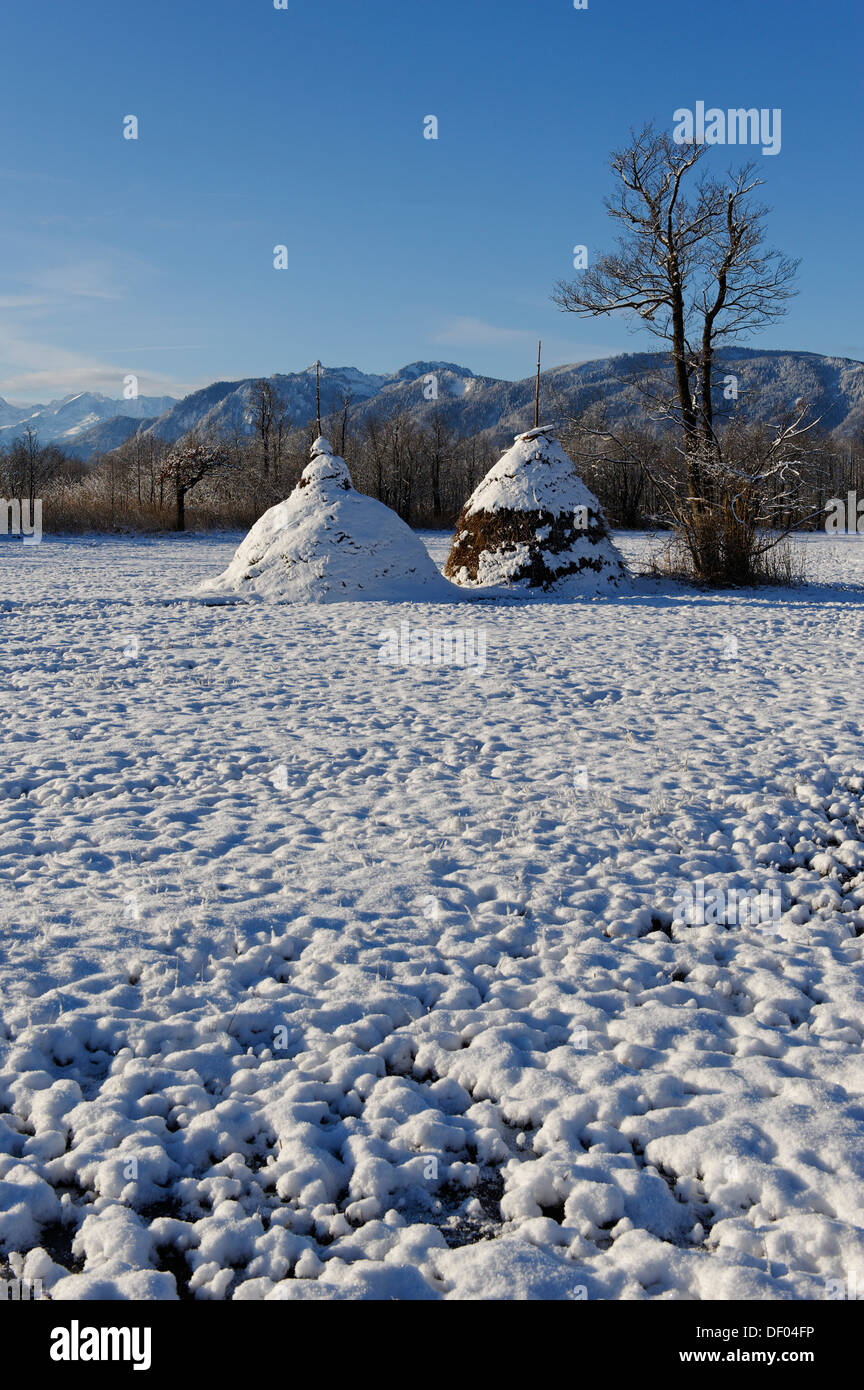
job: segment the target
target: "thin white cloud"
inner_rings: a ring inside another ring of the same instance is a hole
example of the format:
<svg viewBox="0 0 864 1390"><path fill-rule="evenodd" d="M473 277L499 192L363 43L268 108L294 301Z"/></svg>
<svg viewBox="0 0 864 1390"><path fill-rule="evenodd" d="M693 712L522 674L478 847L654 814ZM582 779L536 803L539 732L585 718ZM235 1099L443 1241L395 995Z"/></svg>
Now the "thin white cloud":
<svg viewBox="0 0 864 1390"><path fill-rule="evenodd" d="M45 174L41 172L32 170L22 171L13 170L6 168L0 168L0 180L7 179L22 182L33 182L46 183L52 185L73 185L76 181L70 177Z"/></svg>
<svg viewBox="0 0 864 1390"><path fill-rule="evenodd" d="M35 266L6 284L0 294L0 309L14 315L18 322L5 322L0 329L0 395L34 402L89 390L115 397L123 396L124 378L130 373L138 376L139 392L146 395L184 395L202 383L189 383L157 370L146 370L138 354L172 350L172 344L157 348L108 348L75 352L46 341L54 331L45 327L59 315L79 321L83 306L122 301L135 273L146 266L109 249L102 257L78 260L58 266Z"/></svg>
<svg viewBox="0 0 864 1390"><path fill-rule="evenodd" d="M213 344L203 343L196 344L168 344L128 347L129 346L119 347L102 348L98 350L108 355L115 354L131 354L149 352L196 351L209 350Z"/></svg>
<svg viewBox="0 0 864 1390"><path fill-rule="evenodd" d="M93 354L73 352L63 348L0 330L0 397L37 401L64 396L87 390L118 398L122 397L125 376L131 373L137 375L139 394L183 396L200 386L200 382L188 383L159 372L143 371L132 355L123 363L108 363Z"/></svg>
<svg viewBox="0 0 864 1390"><path fill-rule="evenodd" d="M451 320L432 337L434 342L466 347L499 345L509 343L527 342L538 337L534 330L506 328L494 325L477 318L467 317L458 317Z"/></svg>
<svg viewBox="0 0 864 1390"><path fill-rule="evenodd" d="M44 295L30 294L8 295L0 295L0 309L7 310L38 308L53 306L54 300Z"/></svg>
<svg viewBox="0 0 864 1390"><path fill-rule="evenodd" d="M12 277L5 292L0 293L0 309L11 311L44 310L61 311L65 308L80 307L80 300L117 301L124 297L124 288L114 272L104 263L99 261L82 261L55 267L37 267L26 273Z"/></svg>
<svg viewBox="0 0 864 1390"><path fill-rule="evenodd" d="M31 271L28 277L28 288L48 296L53 296L59 308L65 299L120 300L125 296L125 288L122 282L118 283L117 272L103 261L84 261L57 267L46 267Z"/></svg>
<svg viewBox="0 0 864 1390"><path fill-rule="evenodd" d="M473 317L459 317L451 320L432 337L432 341L457 349L515 346L526 349L526 378L536 359L537 341L542 338L543 369L611 356L627 349L622 347L611 348L607 345L575 341L564 336L545 334L539 329L517 329L498 326Z"/></svg>

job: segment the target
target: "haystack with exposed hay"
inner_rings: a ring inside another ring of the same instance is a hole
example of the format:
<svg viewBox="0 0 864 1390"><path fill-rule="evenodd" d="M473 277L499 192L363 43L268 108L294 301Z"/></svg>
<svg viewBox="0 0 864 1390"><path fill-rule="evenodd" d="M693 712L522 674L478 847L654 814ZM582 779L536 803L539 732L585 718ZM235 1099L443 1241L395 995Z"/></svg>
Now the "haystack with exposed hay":
<svg viewBox="0 0 864 1390"><path fill-rule="evenodd" d="M355 490L345 461L334 454L329 442L319 437L312 446L312 456L291 496L267 511L254 525L223 574L201 586L204 595L251 596L285 602L319 602L370 599L452 601L454 590L439 572L419 537L387 506Z"/></svg>
<svg viewBox="0 0 864 1390"><path fill-rule="evenodd" d="M612 541L598 500L585 485L549 427L539 427L521 435L476 488L459 517L445 573L458 584L470 586L501 586L529 591L579 595L601 593L619 586L626 577L625 565Z"/></svg>

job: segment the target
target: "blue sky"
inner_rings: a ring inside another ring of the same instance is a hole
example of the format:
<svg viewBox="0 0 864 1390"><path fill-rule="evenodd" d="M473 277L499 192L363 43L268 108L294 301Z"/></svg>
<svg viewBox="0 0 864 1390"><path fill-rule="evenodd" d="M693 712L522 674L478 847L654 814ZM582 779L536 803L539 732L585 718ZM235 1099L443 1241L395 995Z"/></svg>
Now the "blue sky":
<svg viewBox="0 0 864 1390"><path fill-rule="evenodd" d="M790 316L755 342L864 359L860 228L864 223L860 62L864 29L860 0L733 0L689 7L672 0L591 0L583 12L567 0L368 0L289 0L285 11L268 0L85 0L4 0L4 77L0 94L0 396L37 401L89 388L120 396L124 375L135 373L142 393L180 393L218 379L301 369L314 360L386 372L418 358L456 361L486 375L527 377L542 335L547 366L646 346L621 320L586 321L562 314L549 301L554 282L571 271L575 243L600 252L612 238L602 199L612 188L608 152L648 118L671 127L675 108L696 106L782 108L783 151L775 158L754 153L766 180L772 242L804 262ZM123 116L139 117L139 141L122 139ZM423 139L424 116L438 116L439 140ZM288 270L272 268L276 244L288 247ZM714 163L724 168L737 151L716 149Z"/></svg>

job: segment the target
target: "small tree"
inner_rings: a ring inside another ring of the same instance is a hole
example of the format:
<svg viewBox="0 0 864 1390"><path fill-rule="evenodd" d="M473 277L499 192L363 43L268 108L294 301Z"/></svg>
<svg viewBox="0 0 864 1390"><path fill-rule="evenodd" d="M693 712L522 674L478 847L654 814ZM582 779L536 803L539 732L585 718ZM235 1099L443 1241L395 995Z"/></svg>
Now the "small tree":
<svg viewBox="0 0 864 1390"><path fill-rule="evenodd" d="M566 311L589 317L625 312L668 345L672 376L643 384L656 418L677 425L686 486L686 496L669 499L674 524L680 525L693 572L701 579L739 579L749 577L740 546L721 544L721 523L736 526L742 466L755 487L759 479L772 477L777 448L785 442L782 429L768 456L759 461L735 458L730 441L724 449L715 416L717 348L785 315L798 263L765 246L766 208L751 198L761 183L750 164L722 179L694 174L707 152L705 145L682 145L648 125L611 159L620 187L606 207L621 229L617 250L602 256L575 281L559 282L553 299ZM737 556L733 572L723 557Z"/></svg>
<svg viewBox="0 0 864 1390"><path fill-rule="evenodd" d="M188 494L205 478L226 467L228 462L226 454L222 447L209 444L192 435L186 437L168 454L160 475L160 496L162 485L167 482L173 488L176 504L176 531L181 532L185 530L185 505Z"/></svg>

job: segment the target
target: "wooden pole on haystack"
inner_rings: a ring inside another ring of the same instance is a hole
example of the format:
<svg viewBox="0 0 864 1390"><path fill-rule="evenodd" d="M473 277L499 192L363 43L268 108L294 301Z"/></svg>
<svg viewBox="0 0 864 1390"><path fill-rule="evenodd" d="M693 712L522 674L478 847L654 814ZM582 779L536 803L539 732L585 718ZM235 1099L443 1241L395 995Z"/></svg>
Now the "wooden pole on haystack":
<svg viewBox="0 0 864 1390"><path fill-rule="evenodd" d="M534 427L536 430L539 426L540 378L541 380L541 361L542 339L538 343L537 373L535 399Z"/></svg>
<svg viewBox="0 0 864 1390"><path fill-rule="evenodd" d="M316 399L317 427L318 437L321 438L321 418L320 395L320 361L316 361L315 367L316 369Z"/></svg>

